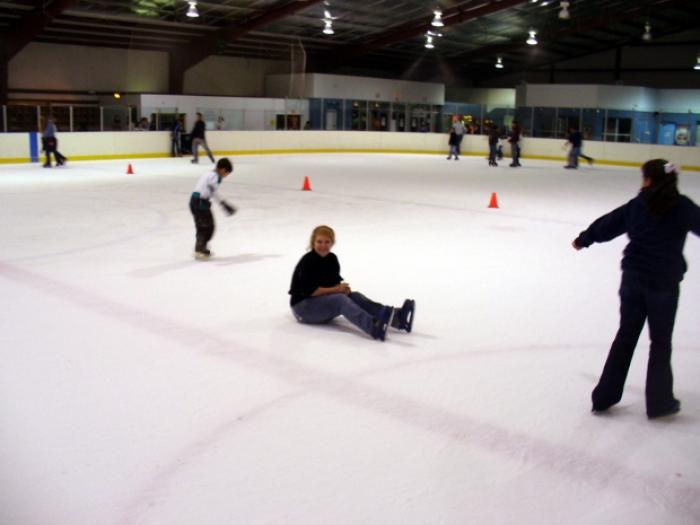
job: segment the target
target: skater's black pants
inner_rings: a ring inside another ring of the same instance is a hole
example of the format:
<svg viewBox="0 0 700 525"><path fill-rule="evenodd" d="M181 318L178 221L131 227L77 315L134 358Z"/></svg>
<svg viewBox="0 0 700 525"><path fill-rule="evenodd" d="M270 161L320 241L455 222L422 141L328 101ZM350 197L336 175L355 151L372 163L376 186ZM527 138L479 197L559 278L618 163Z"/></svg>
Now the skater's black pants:
<svg viewBox="0 0 700 525"><path fill-rule="evenodd" d="M494 164L496 163L497 149L497 144L489 144L489 162Z"/></svg>
<svg viewBox="0 0 700 525"><path fill-rule="evenodd" d="M619 329L610 350L600 379L592 394L593 410L604 410L620 401L633 354L645 321L648 321L651 342L647 370L645 395L647 414L657 414L666 410L675 403L673 392L673 378L671 366L672 337L679 296L679 283L662 284L649 282L644 276L627 271L623 273L620 295L621 300Z"/></svg>
<svg viewBox="0 0 700 525"><path fill-rule="evenodd" d="M512 164L510 165L519 166L520 164L520 158L521 150L519 144L520 143L514 142L511 144L512 160Z"/></svg>
<svg viewBox="0 0 700 525"><path fill-rule="evenodd" d="M53 154L58 165L62 165L65 161L66 157L61 154L57 149L57 139L54 137L49 137L45 138L42 138L42 144L45 154L46 162L45 160L45 165L51 165L51 154Z"/></svg>
<svg viewBox="0 0 700 525"><path fill-rule="evenodd" d="M208 243L213 236L215 229L215 225L213 215L211 211L211 205L209 200L201 199L197 196L193 195L190 200L189 206L194 219L196 230L196 240L195 251L201 251L206 249Z"/></svg>
<svg viewBox="0 0 700 525"><path fill-rule="evenodd" d="M202 145L209 158L211 162L215 162L213 155L207 144L206 140L201 138L194 138L192 141L192 152L194 157L194 161L198 163L198 155L199 145Z"/></svg>
<svg viewBox="0 0 700 525"><path fill-rule="evenodd" d="M181 156L180 141L180 136L176 136L171 138L171 155L172 157L176 157Z"/></svg>

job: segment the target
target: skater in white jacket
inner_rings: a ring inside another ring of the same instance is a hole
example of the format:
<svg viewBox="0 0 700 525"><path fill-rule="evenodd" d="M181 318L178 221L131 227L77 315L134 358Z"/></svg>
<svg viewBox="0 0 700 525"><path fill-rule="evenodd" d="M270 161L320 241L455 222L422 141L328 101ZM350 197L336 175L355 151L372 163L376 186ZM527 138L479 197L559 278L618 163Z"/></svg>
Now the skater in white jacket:
<svg viewBox="0 0 700 525"><path fill-rule="evenodd" d="M207 259L211 254L207 246L213 235L215 228L214 219L211 210L211 199L216 200L230 217L237 210L219 197L217 190L223 179L233 172L233 166L228 158L223 158L218 161L214 170L205 174L200 177L190 198L189 207L194 219L196 230L196 241L194 255L196 259Z"/></svg>

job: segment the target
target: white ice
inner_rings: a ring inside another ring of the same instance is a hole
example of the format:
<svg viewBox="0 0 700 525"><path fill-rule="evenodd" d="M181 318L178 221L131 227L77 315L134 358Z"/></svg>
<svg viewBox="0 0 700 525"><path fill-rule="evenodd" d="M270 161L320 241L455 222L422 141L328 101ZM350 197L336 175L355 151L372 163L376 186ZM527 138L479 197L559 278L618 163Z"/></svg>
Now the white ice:
<svg viewBox="0 0 700 525"><path fill-rule="evenodd" d="M561 163L525 159L523 169L489 168L482 157L449 162L437 155L325 155L235 157L235 173L223 182L220 193L240 209L231 219L215 210L217 229L211 247L216 256L208 262L193 261L194 227L186 204L197 177L210 167L180 159L132 161L135 175L126 175L127 161L85 162L49 170L36 165L0 166L0 521L1 525L358 524L696 524L700 522L700 322L700 239L690 235L685 250L690 269L683 282L674 340L675 393L683 404L680 415L652 422L645 417L644 388L648 335L641 338L621 404L605 416L590 414L590 395L618 325L619 260L626 238L576 252L570 241L595 218L634 197L641 181L638 169L586 165L576 172L562 169ZM341 319L327 326L299 325L290 313L287 294L292 269L305 250L312 227L324 223L335 227L343 278L355 289L380 302L398 305L408 296L418 302L413 334L391 331L385 343L372 340ZM700 203L700 175L681 174L681 191ZM487 209L491 192L497 192L500 209ZM314 191L299 191L307 175Z"/></svg>

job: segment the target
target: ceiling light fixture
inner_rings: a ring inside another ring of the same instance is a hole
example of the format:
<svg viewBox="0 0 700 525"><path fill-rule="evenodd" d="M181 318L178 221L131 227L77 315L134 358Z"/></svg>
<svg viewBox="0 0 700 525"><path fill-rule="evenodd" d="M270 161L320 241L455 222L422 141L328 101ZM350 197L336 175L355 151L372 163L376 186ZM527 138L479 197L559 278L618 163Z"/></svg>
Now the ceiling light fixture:
<svg viewBox="0 0 700 525"><path fill-rule="evenodd" d="M549 5L549 1L547 0L543 1L540 5L544 7L548 5Z"/></svg>
<svg viewBox="0 0 700 525"><path fill-rule="evenodd" d="M428 49L432 49L435 47L434 42L434 37L443 37L442 33L437 33L429 30L425 34L426 41L424 45L424 47Z"/></svg>
<svg viewBox="0 0 700 525"><path fill-rule="evenodd" d="M437 10L433 11L434 17L431 23L431 26L436 27L443 27L444 23L442 19L442 13L439 9L435 9Z"/></svg>
<svg viewBox="0 0 700 525"><path fill-rule="evenodd" d="M502 60L502 57L497 57L497 62L496 60L495 68L499 69L503 69L504 67Z"/></svg>
<svg viewBox="0 0 700 525"><path fill-rule="evenodd" d="M337 17L333 17L328 9L324 9L324 17L322 20L324 23L323 34L330 35L334 34L334 31L332 25L333 20Z"/></svg>
<svg viewBox="0 0 700 525"><path fill-rule="evenodd" d="M570 2L565 0L561 0L560 5L561 9L558 15L559 18L563 20L568 20L570 17L570 13L568 9L570 5Z"/></svg>
<svg viewBox="0 0 700 525"><path fill-rule="evenodd" d="M645 30L642 36L642 40L646 41L650 41L652 40L651 27L650 22L647 21L644 27Z"/></svg>
<svg viewBox="0 0 700 525"><path fill-rule="evenodd" d="M536 32L534 29L530 29L532 30L529 30L529 36L527 40L526 41L527 44L532 45L537 45L538 43L537 39L536 38Z"/></svg>
<svg viewBox="0 0 700 525"><path fill-rule="evenodd" d="M197 7L197 2L194 0L190 1L188 1L189 7L187 11L186 16L192 18L196 18L200 16Z"/></svg>
<svg viewBox="0 0 700 525"><path fill-rule="evenodd" d="M700 70L700 54L699 52L696 59L696 63L693 69L696 70Z"/></svg>

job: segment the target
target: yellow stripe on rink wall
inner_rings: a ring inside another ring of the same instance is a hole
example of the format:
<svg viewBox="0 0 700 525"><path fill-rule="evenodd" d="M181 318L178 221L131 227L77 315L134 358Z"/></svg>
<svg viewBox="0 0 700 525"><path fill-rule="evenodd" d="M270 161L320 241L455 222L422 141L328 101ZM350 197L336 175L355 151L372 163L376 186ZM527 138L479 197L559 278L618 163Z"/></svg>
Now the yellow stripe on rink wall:
<svg viewBox="0 0 700 525"><path fill-rule="evenodd" d="M6 157L8 158L0 158L0 164L15 164L30 163L32 158L28 157L19 157L15 158L11 157Z"/></svg>
<svg viewBox="0 0 700 525"><path fill-rule="evenodd" d="M255 150L223 150L211 151L216 156L250 156L296 154L346 154L350 153L363 154L410 154L433 155L445 155L445 151L409 149L376 149L354 148L343 149L323 148L315 148L311 149L277 149ZM69 161L118 160L170 158L169 154L160 153L153 153L109 154L103 155L73 155L69 157ZM595 165L603 165L633 167L640 167L644 162L637 162L601 159L595 158ZM522 155L522 160L533 159L566 162L568 158L542 155ZM15 158L0 158L0 164L24 164L32 162L29 157L19 157ZM477 157L488 157L488 151L463 153L462 156ZM695 171L700 172L700 166L688 165L681 164L681 171Z"/></svg>
<svg viewBox="0 0 700 525"><path fill-rule="evenodd" d="M446 134L348 131L211 131L207 133L208 144L217 156L293 154L350 154L355 153L445 155L448 149ZM90 132L58 133L59 149L70 161L150 159L170 157L170 133L166 131L142 131L138 132ZM638 167L650 158L667 158L686 171L700 172L700 147L663 146L647 144L633 144L584 141L584 152L594 158L596 164L605 165ZM564 139L525 138L522 145L524 159L538 159L565 162ZM0 163L28 163L28 133L0 133ZM465 135L462 144L463 155L487 157L487 137L482 135ZM507 144L504 152L510 153ZM260 147L269 144L269 149Z"/></svg>

